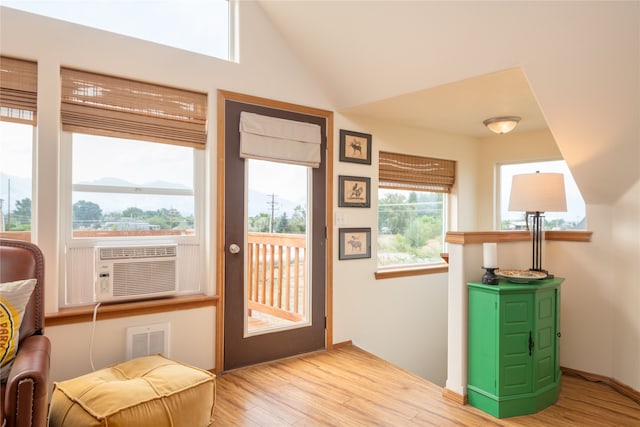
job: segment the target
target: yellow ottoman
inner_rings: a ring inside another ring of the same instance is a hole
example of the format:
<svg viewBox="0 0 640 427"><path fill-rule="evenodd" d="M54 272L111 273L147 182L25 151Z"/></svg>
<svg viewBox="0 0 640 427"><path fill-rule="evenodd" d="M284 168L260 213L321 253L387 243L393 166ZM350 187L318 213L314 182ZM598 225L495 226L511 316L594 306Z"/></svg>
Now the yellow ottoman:
<svg viewBox="0 0 640 427"><path fill-rule="evenodd" d="M55 383L50 406L49 426L88 427L94 426L125 427L147 427L178 426L191 427L208 426L212 423L215 398L215 375L207 371L176 362L159 355L152 355L135 359L69 380Z"/></svg>

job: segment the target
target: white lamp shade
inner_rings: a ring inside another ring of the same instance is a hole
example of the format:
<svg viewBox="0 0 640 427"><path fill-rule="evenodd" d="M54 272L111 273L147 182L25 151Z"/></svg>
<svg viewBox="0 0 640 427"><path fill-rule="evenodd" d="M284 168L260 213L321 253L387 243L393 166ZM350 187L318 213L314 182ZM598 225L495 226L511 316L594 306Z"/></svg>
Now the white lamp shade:
<svg viewBox="0 0 640 427"><path fill-rule="evenodd" d="M560 173L534 173L530 174L513 175L509 206L509 211L540 212L567 212L564 179L564 175Z"/></svg>

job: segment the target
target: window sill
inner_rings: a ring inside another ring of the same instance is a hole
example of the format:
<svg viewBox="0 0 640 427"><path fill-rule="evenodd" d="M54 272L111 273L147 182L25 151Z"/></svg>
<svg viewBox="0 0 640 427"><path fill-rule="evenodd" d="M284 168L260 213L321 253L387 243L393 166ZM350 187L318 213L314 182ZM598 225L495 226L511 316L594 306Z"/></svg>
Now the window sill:
<svg viewBox="0 0 640 427"><path fill-rule="evenodd" d="M198 295L189 295L187 296L181 296L151 300L120 303L105 303L98 308L97 319L102 320L142 315L183 310L213 306L217 306L218 296ZM87 322L92 321L93 317L94 305L62 309L58 312L45 314L45 327Z"/></svg>
<svg viewBox="0 0 640 427"><path fill-rule="evenodd" d="M444 273L448 273L448 265L445 263L432 264L434 265L409 268L402 268L383 270L376 271L374 274L376 280L388 279L393 278L414 276L423 275Z"/></svg>

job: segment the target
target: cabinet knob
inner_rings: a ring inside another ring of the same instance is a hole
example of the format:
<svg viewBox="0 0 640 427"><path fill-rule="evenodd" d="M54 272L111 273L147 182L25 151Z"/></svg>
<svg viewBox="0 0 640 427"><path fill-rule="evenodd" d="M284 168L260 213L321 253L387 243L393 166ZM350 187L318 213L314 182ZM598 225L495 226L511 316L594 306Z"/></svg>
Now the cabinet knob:
<svg viewBox="0 0 640 427"><path fill-rule="evenodd" d="M556 334L558 338L561 338L561 332L557 332L557 334Z"/></svg>

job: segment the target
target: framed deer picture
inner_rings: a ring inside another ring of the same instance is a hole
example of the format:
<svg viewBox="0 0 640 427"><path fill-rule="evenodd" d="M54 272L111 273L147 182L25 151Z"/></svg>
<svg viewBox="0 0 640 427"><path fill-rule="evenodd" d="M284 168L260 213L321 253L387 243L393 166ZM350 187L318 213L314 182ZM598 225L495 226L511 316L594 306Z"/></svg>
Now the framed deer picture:
<svg viewBox="0 0 640 427"><path fill-rule="evenodd" d="M371 228L339 228L339 259L344 260L364 258L371 258Z"/></svg>
<svg viewBox="0 0 640 427"><path fill-rule="evenodd" d="M338 196L338 206L343 207L370 208L370 192L371 194L370 183L371 179L367 177L346 176L340 175L338 181L339 181Z"/></svg>
<svg viewBox="0 0 640 427"><path fill-rule="evenodd" d="M340 129L340 161L365 164L370 165L372 160L371 156L372 140L372 136L368 134Z"/></svg>

